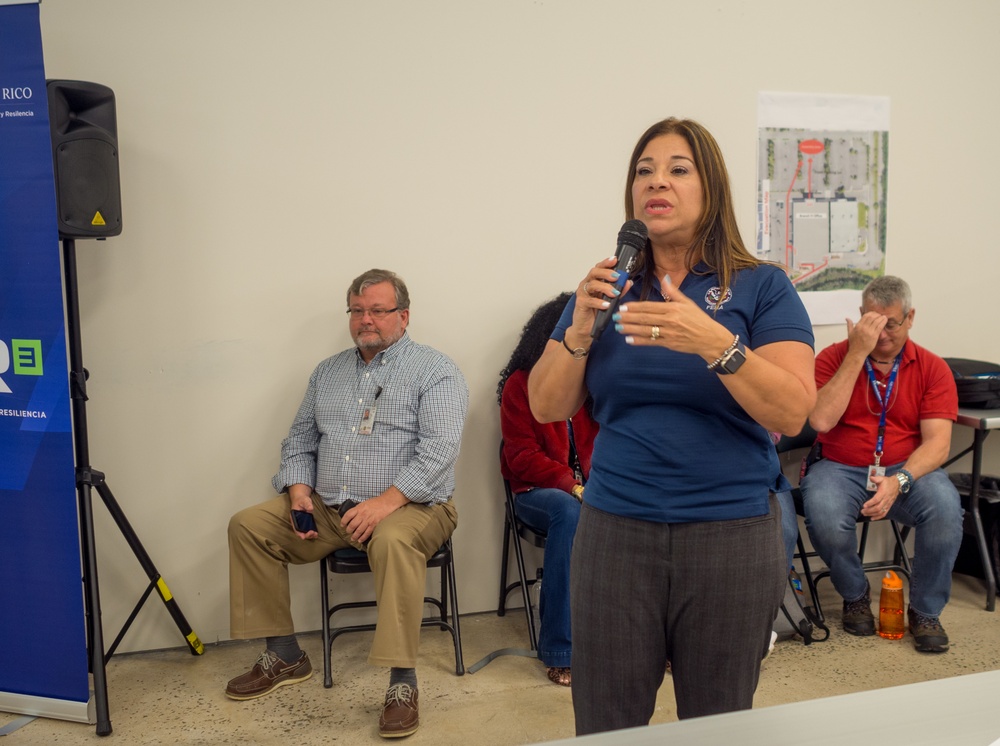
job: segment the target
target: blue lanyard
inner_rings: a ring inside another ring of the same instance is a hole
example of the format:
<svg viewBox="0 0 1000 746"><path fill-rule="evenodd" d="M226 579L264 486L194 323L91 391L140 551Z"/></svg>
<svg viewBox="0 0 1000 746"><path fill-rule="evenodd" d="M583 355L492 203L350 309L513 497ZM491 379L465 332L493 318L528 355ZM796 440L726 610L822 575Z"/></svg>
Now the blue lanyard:
<svg viewBox="0 0 1000 746"><path fill-rule="evenodd" d="M896 357L887 382L885 395L883 399L870 359L866 357L865 364L873 392L881 407L877 441L875 451L875 466L879 465L883 450L885 432L888 407L891 395L897 376L902 356L902 349Z"/></svg>

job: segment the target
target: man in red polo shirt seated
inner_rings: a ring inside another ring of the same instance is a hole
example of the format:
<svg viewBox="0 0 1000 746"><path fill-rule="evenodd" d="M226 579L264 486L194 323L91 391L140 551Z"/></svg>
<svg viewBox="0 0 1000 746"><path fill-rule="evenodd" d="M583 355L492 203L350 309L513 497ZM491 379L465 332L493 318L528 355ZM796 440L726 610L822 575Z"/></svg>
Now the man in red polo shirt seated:
<svg viewBox="0 0 1000 746"><path fill-rule="evenodd" d="M957 491L941 467L950 451L952 424L957 418L958 400L953 375L944 360L908 339L914 316L909 285L898 277L884 276L871 281L862 292L861 320L847 323L848 339L821 350L816 360L817 403L809 422L819 434L813 455L818 457L801 482L807 527L813 545L829 567L833 584L843 598L843 628L851 634L862 636L875 634L869 586L857 553L856 520L859 515L875 520L890 519L915 528L915 546L908 614L909 629L919 652L939 653L947 651L950 641L938 618L950 596L951 574L963 533L963 513Z"/></svg>

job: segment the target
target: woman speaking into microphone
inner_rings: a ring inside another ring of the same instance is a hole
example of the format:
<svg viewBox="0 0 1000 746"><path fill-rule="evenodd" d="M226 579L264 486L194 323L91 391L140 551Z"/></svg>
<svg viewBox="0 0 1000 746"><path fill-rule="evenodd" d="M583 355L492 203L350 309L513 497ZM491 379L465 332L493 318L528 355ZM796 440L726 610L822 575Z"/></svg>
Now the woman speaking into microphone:
<svg viewBox="0 0 1000 746"><path fill-rule="evenodd" d="M648 235L623 287L615 256L598 262L585 273L529 378L530 410L541 423L562 420L577 412L589 394L599 430L573 551L571 577L574 705L577 735L648 724L668 660L672 670L678 717L687 718L750 708L787 574L775 491L787 488L768 431L799 433L816 400L812 327L801 301L782 268L758 260L747 251L737 229L725 162L713 136L697 122L670 118L653 125L641 136L630 158L625 195L625 219L642 221ZM609 326L601 333L600 311L612 311Z"/></svg>

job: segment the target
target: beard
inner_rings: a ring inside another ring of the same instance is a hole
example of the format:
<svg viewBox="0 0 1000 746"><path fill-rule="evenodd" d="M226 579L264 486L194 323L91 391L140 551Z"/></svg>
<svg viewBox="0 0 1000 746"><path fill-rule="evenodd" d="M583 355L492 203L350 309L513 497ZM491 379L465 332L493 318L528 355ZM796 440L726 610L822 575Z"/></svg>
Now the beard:
<svg viewBox="0 0 1000 746"><path fill-rule="evenodd" d="M403 332L383 334L379 329L365 329L360 331L355 337L355 342L357 347L362 350L370 352L378 352L386 349L401 338Z"/></svg>

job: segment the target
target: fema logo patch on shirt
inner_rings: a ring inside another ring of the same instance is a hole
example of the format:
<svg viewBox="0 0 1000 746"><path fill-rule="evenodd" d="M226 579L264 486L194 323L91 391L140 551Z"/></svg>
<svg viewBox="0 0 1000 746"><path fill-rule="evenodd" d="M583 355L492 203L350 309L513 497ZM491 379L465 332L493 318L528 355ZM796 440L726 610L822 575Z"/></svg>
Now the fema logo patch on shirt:
<svg viewBox="0 0 1000 746"><path fill-rule="evenodd" d="M732 299L732 289L728 287L723 298L721 287L716 286L711 288L706 292L705 297L706 306L707 310L718 310L722 308L724 304Z"/></svg>

